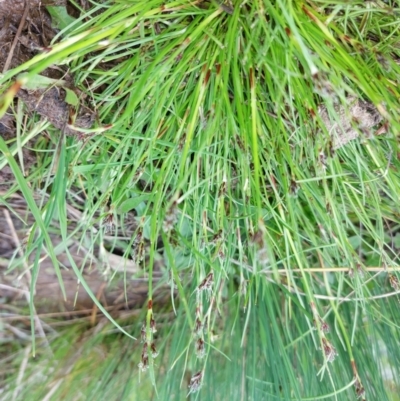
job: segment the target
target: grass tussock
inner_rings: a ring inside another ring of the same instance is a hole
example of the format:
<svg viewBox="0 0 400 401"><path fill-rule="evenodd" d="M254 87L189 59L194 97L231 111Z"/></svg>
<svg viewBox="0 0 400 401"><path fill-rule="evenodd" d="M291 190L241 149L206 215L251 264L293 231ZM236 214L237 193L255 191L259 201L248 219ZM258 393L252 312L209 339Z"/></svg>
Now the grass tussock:
<svg viewBox="0 0 400 401"><path fill-rule="evenodd" d="M83 106L97 112L96 125L69 137L29 120L23 125L17 142L0 140L1 163L10 165L16 180L12 190L21 190L36 221L26 242L26 255L45 247L57 273L61 268L47 232L56 219L65 244L78 231L91 239L93 247L111 236L124 256L137 262L148 281L148 301L139 324L121 322L105 323L83 334L72 329L51 336L50 346L38 349L36 360L31 360L29 344L15 345L15 357L7 360L8 371L2 373L3 399L128 400L155 399L270 400L393 400L398 388L399 334L398 282L399 226L398 202L400 191L398 148L399 118L399 7L396 1L235 1L231 3L148 0L99 3L59 34L59 42L23 65L0 75L3 109L10 105L17 86L29 82L50 65L58 65L72 75ZM25 177L18 162L12 156L26 140L39 136L46 128L52 135L37 140L38 168ZM76 195L85 200L77 206L83 215L71 232L67 215L67 201ZM169 283L173 297L169 306L152 303L161 283ZM137 229L129 238L123 236L126 213L135 210ZM153 281L156 258L163 259L163 280ZM37 257L30 266L33 277L41 266ZM71 265L78 279L82 279L80 266ZM33 194L47 194L38 205ZM9 269L21 269L17 258ZM97 300L99 309L112 319Z"/></svg>

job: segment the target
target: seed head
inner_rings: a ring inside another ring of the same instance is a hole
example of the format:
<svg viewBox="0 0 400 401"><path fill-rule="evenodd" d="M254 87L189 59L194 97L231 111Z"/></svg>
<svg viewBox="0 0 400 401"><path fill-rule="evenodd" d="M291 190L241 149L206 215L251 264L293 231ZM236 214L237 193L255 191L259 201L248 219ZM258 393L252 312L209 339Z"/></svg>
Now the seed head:
<svg viewBox="0 0 400 401"><path fill-rule="evenodd" d="M203 373L204 372L200 371L191 377L189 385L189 394L199 391L202 385Z"/></svg>
<svg viewBox="0 0 400 401"><path fill-rule="evenodd" d="M112 233L115 229L116 226L114 221L114 217L113 213L109 212L104 218L102 222L102 225L103 223L105 233Z"/></svg>
<svg viewBox="0 0 400 401"><path fill-rule="evenodd" d="M145 252L143 236L143 228L144 227L140 226L137 231L136 236L134 239L133 244L132 257L134 261L138 264L143 261Z"/></svg>
<svg viewBox="0 0 400 401"><path fill-rule="evenodd" d="M329 333L330 331L330 327L322 318L318 316L318 318L321 330L324 333ZM318 327L317 322L318 321L314 320L314 324L316 328Z"/></svg>
<svg viewBox="0 0 400 401"><path fill-rule="evenodd" d="M142 242L143 238L143 226L139 226L137 230L136 236L133 242L133 246L136 247Z"/></svg>
<svg viewBox="0 0 400 401"><path fill-rule="evenodd" d="M200 284L198 287L198 291L206 291L210 292L212 291L213 281L213 272L210 272L206 277Z"/></svg>
<svg viewBox="0 0 400 401"><path fill-rule="evenodd" d="M143 345L142 354L142 358L145 357L149 356L148 355L148 344L146 341Z"/></svg>
<svg viewBox="0 0 400 401"><path fill-rule="evenodd" d="M198 339L196 342L196 356L200 359L202 359L205 355L205 344L202 338L198 338Z"/></svg>
<svg viewBox="0 0 400 401"><path fill-rule="evenodd" d="M153 317L153 316L152 314L150 321L150 329L152 333L156 333L157 332L156 327L156 323Z"/></svg>
<svg viewBox="0 0 400 401"><path fill-rule="evenodd" d="M321 319L320 318L321 330L325 333L329 333L330 331L330 327L326 322Z"/></svg>
<svg viewBox="0 0 400 401"><path fill-rule="evenodd" d="M361 382L359 377L358 376L355 378L355 382L354 385L357 398L357 399L362 398L360 399L365 400L365 390Z"/></svg>
<svg viewBox="0 0 400 401"><path fill-rule="evenodd" d="M144 322L141 328L141 342L144 343L145 343L147 339L146 330L146 325Z"/></svg>
<svg viewBox="0 0 400 401"><path fill-rule="evenodd" d="M203 331L203 326L202 322L198 316L195 321L195 323L193 333L195 337L200 337L202 335Z"/></svg>
<svg viewBox="0 0 400 401"><path fill-rule="evenodd" d="M146 357L142 358L141 362L138 365L139 368L142 372L146 372L149 367L148 359L147 355Z"/></svg>
<svg viewBox="0 0 400 401"><path fill-rule="evenodd" d="M226 194L227 184L226 186L226 181L224 180L220 186L218 194L218 198L219 198L225 195Z"/></svg>
<svg viewBox="0 0 400 401"><path fill-rule="evenodd" d="M155 358L159 355L158 351L156 349L154 341L151 345L152 357Z"/></svg>
<svg viewBox="0 0 400 401"><path fill-rule="evenodd" d="M336 350L332 344L325 338L322 338L323 347L323 351L328 362L333 362L337 355L338 355Z"/></svg>
<svg viewBox="0 0 400 401"><path fill-rule="evenodd" d="M214 245L218 243L222 238L222 234L223 232L221 228L213 237L210 242L210 244Z"/></svg>
<svg viewBox="0 0 400 401"><path fill-rule="evenodd" d="M143 261L145 252L144 251L144 242L140 242L136 250L135 255L135 259L136 263L139 263Z"/></svg>
<svg viewBox="0 0 400 401"><path fill-rule="evenodd" d="M143 372L144 372L148 369L149 365L148 356L148 345L146 341L143 345L143 348L141 357L141 361L138 365L139 369Z"/></svg>
<svg viewBox="0 0 400 401"><path fill-rule="evenodd" d="M25 252L28 244L30 235L32 231L32 227L31 227L24 236L21 242L21 251L24 252Z"/></svg>

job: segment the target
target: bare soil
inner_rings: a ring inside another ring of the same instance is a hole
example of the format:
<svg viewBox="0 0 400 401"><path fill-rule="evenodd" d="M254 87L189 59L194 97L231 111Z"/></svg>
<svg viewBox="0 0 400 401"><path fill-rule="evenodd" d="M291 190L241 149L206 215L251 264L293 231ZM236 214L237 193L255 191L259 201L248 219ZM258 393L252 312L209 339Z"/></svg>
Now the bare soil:
<svg viewBox="0 0 400 401"><path fill-rule="evenodd" d="M0 305L9 302L15 305L27 304L26 295L29 290L32 272L29 268L35 255L30 256L23 268L10 270L12 260L23 255L23 242L34 222L21 195L17 194L11 195L6 194L14 180L13 172L6 165L0 172ZM67 0L0 0L0 71L4 72L22 64L50 45L56 33L52 26L50 17L45 8L46 5L66 5ZM77 266L83 266L83 275L90 288L102 304L112 312L140 307L146 301L147 291L147 280L130 280L125 290L124 279L118 278L108 285L109 275L104 274L104 251L102 261L95 256L87 259L87 250L79 244L81 239L77 236L67 247ZM61 272L66 294L64 299L52 264L44 251L36 284L35 300L38 312L56 312L78 310L92 310L96 309L92 300L78 282L66 253L62 252L57 256L62 268ZM57 87L45 90L20 90L16 95L25 105L26 112L33 118L43 118L51 122L53 126L69 135L77 135L77 131L69 129L66 124L71 114L71 106L65 102L65 90ZM14 116L11 109L0 120L0 134L4 140L12 142L16 135L16 126ZM91 128L95 119L95 114L82 104L76 114L75 127ZM45 70L42 75L55 79L66 81L69 89L75 90L72 76L58 66ZM112 269L123 264L130 274L138 272L139 268L130 260L124 264L120 256L106 252L107 264ZM35 168L36 154L29 149L35 148L32 140L22 151L25 169ZM54 247L62 242L60 235L50 234ZM72 220L79 218L79 210L68 217ZM85 9L88 5L86 0L79 0Z"/></svg>
<svg viewBox="0 0 400 401"><path fill-rule="evenodd" d="M30 0L26 2L22 0L0 0L0 59L0 70L4 72L22 64L49 47L56 33L52 26L51 19L45 8L46 5L66 5L66 1L48 1ZM65 102L66 93L62 88L54 87L50 89L25 90L21 89L16 96L23 101L29 113L34 113L51 122L53 126L69 135L79 135L79 128L91 128L95 119L95 113L83 104L76 110L72 110L70 105ZM67 87L75 91L80 95L79 91L74 86L73 77L64 69L58 66L54 66L43 71L41 75L55 79L61 79L67 83ZM1 134L10 129L5 135L12 136L12 125L10 117L0 118ZM74 125L78 130L71 129L66 125L71 115L74 115Z"/></svg>

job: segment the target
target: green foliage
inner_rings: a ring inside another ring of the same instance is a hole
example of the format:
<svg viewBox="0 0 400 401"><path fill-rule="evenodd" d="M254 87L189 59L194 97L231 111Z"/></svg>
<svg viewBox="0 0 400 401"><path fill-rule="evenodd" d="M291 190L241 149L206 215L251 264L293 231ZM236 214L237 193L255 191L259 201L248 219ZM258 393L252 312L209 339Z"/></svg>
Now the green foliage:
<svg viewBox="0 0 400 401"><path fill-rule="evenodd" d="M173 307L156 312L150 307L132 335L140 339L141 324L145 321L144 336L149 347L153 340L161 353L155 360L148 349L149 372L137 368L140 361L143 367L143 345L119 334L108 335L109 327L89 333L79 345L69 331L51 342L54 359L44 358L29 366L19 387L7 381L6 401L18 390L18 399L53 399L118 400L186 399L191 377L201 371L201 390L190 394L189 399L232 400L351 400L365 391L368 400L390 401L399 385L398 307L396 274L398 263L397 233L400 221L397 206L400 193L398 149L399 115L399 10L395 2L309 2L275 1L233 2L233 9L216 3L150 0L143 1L116 1L96 6L48 52L0 77L5 92L11 79L24 69L28 80L53 63L67 64L78 88L88 95L102 125L111 128L77 145L77 138L68 138L62 145L67 170L62 178L47 171L48 188L63 179L64 193L78 189L85 194L85 218L77 224L91 238L99 220L96 213L106 218L97 240L114 224L114 211L122 214L117 224L124 229L124 213L135 209L139 228L131 240L118 242L125 255L139 262L143 238L151 239L147 257L141 262L149 284L149 301L166 288L155 284L153 272L156 255L163 254L165 269L162 283L175 281ZM357 138L333 150L334 134L326 129L321 116L321 104L340 126L339 104L348 109L350 95L373 103L389 127L387 134L366 138L362 131ZM0 143L27 199L40 182L37 177L29 190L4 144ZM152 331L152 319L157 321L158 333ZM49 165L50 150L41 163ZM205 327L197 333L198 319ZM14 370L22 361L16 357ZM74 270L82 282L78 266ZM155 248L160 237L163 246Z"/></svg>
<svg viewBox="0 0 400 401"><path fill-rule="evenodd" d="M53 28L58 29L64 29L68 27L75 22L75 19L68 14L66 6L47 6L46 8L52 18L52 24Z"/></svg>

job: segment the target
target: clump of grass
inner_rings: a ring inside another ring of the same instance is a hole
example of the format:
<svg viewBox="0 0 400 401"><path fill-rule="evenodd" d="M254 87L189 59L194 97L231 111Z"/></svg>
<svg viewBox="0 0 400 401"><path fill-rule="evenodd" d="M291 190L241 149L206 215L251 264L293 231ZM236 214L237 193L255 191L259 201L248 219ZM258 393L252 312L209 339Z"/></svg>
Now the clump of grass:
<svg viewBox="0 0 400 401"><path fill-rule="evenodd" d="M398 162L399 103L398 6L396 2L289 2L285 1L233 2L232 7L215 3L151 0L98 4L51 49L0 78L4 89L19 72L27 70L26 81L53 63L66 64L99 116L98 133L82 143L75 138L65 138L57 145L50 143L41 164L51 166L50 159L58 152L58 170L47 169L44 190L36 176L29 187L3 141L0 145L37 220L38 240L27 245L31 251L47 241L45 233L52 217L57 218L66 239L65 194L73 188L85 195L84 216L79 228L91 233L97 212L106 216L105 228L110 228L111 217L134 209L142 231L121 244L126 255L143 255L142 236L150 243L141 266L149 279L148 300L144 329L146 349L126 338L120 340L136 349L134 358L113 347L87 379L80 376L78 361L70 364L68 388L62 382L53 392L68 398L140 399L155 391L161 399L179 399L200 392L202 399L350 399L389 400L390 392L385 389L384 368L376 362L384 344L392 370L398 372L397 286L398 247L395 239L399 225L397 206L399 195ZM159 363L151 357L154 286L152 281L155 260L160 252L165 260L165 282L170 276L175 314L162 323L157 348L161 354ZM342 115L350 115L355 99L368 104L379 116L376 132L386 123L385 134L366 137L357 120L343 122ZM330 130L331 126L350 129L359 133L340 145ZM134 391L140 359L154 386L143 386ZM32 190L51 191L50 202L38 209L31 198ZM17 82L4 94L4 105L9 103Z"/></svg>

